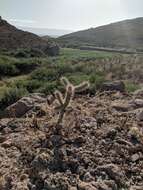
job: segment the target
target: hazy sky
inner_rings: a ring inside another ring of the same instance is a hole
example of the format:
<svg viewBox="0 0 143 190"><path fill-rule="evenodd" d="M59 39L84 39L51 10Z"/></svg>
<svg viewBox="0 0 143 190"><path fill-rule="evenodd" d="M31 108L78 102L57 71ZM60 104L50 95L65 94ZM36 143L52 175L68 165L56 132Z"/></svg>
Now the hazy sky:
<svg viewBox="0 0 143 190"><path fill-rule="evenodd" d="M143 0L0 0L0 14L3 18L8 20L13 24L19 26L29 26L36 27L53 28L62 29L79 30L94 27L113 22L125 19L133 18L138 17L143 17Z"/></svg>

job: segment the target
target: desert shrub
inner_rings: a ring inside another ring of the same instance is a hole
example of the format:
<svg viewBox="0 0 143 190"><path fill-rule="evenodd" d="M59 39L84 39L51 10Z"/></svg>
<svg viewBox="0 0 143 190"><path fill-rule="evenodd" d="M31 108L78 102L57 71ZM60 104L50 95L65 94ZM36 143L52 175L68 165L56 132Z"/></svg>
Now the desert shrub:
<svg viewBox="0 0 143 190"><path fill-rule="evenodd" d="M36 60L32 59L34 60L30 59L30 60L23 59L25 60L17 60L14 64L17 69L22 73L26 73L30 72L38 66L38 62L37 64Z"/></svg>
<svg viewBox="0 0 143 190"><path fill-rule="evenodd" d="M45 81L53 81L58 79L59 78L59 74L57 70L55 69L50 69L43 67L45 68L40 68L36 70L31 73L31 79L35 79Z"/></svg>
<svg viewBox="0 0 143 190"><path fill-rule="evenodd" d="M58 64L55 68L57 71L59 75L60 76L61 76L67 73L73 73L74 70L73 69L72 65L67 63L58 63Z"/></svg>
<svg viewBox="0 0 143 190"><path fill-rule="evenodd" d="M15 81L11 82L11 86L9 87L14 86L18 88L27 88L27 86L29 82L27 79L16 79L18 80L13 80Z"/></svg>
<svg viewBox="0 0 143 190"><path fill-rule="evenodd" d="M79 72L76 73L72 75L66 75L71 82L75 85L77 85L82 82L84 81L88 81L89 77L90 76L83 74L85 73L77 73Z"/></svg>
<svg viewBox="0 0 143 190"><path fill-rule="evenodd" d="M9 105L10 105L15 102L23 96L27 94L28 93L26 89L22 88L13 87L9 88L5 89L5 90L2 97L0 99L0 105L1 109L7 107Z"/></svg>
<svg viewBox="0 0 143 190"><path fill-rule="evenodd" d="M8 75L9 76L13 76L18 74L19 72L19 71L16 67L16 66L10 63L2 62L0 64L0 75L3 76Z"/></svg>
<svg viewBox="0 0 143 190"><path fill-rule="evenodd" d="M16 50L15 52L11 52L11 56L12 55L17 58L24 58L37 57L41 57L45 56L44 52L37 48L27 49L21 49L23 48Z"/></svg>
<svg viewBox="0 0 143 190"><path fill-rule="evenodd" d="M29 80L26 86L27 90L31 93L35 91L33 90L36 90L43 86L43 82L42 81L34 80Z"/></svg>
<svg viewBox="0 0 143 190"><path fill-rule="evenodd" d="M105 82L105 78L103 74L104 73L94 73L96 74L92 74L89 79L89 81L91 85L90 90L91 93L95 93L97 89L98 90L99 90L104 82Z"/></svg>
<svg viewBox="0 0 143 190"><path fill-rule="evenodd" d="M17 50L14 54L13 52L14 57L19 58L28 58L29 57L28 53L21 49L22 50Z"/></svg>
<svg viewBox="0 0 143 190"><path fill-rule="evenodd" d="M128 83L130 82L126 83L125 85L127 92L131 93L141 88L140 87L139 85L134 83Z"/></svg>
<svg viewBox="0 0 143 190"><path fill-rule="evenodd" d="M52 81L54 82L50 82L43 84L44 85L40 87L42 88L37 89L37 92L39 92L47 94L47 95L52 93L56 90L54 89L60 89L61 88L58 82L56 81Z"/></svg>

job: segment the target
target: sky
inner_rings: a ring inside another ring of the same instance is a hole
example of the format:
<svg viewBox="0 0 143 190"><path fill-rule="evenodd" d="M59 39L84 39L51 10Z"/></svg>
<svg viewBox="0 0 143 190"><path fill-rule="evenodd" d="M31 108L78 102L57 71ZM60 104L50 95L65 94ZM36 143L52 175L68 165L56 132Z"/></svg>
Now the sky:
<svg viewBox="0 0 143 190"><path fill-rule="evenodd" d="M0 14L3 18L7 20L12 24L18 26L31 27L42 28L46 28L63 29L76 31L77 30L81 30L102 25L111 23L127 19L139 17L143 17L143 0L0 0Z"/></svg>

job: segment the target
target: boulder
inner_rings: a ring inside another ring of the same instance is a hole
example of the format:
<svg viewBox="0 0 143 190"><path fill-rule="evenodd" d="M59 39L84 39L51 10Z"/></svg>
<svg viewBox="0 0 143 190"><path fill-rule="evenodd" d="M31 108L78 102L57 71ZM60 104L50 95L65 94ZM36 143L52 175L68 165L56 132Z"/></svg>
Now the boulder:
<svg viewBox="0 0 143 190"><path fill-rule="evenodd" d="M120 185L124 184L125 180L124 182L124 175L120 168L116 165L114 164L108 164L100 166L97 167L97 171L102 172L102 171L106 172L110 179L114 180L116 183L117 184L120 186Z"/></svg>
<svg viewBox="0 0 143 190"><path fill-rule="evenodd" d="M28 111L39 105L43 103L46 103L46 97L44 97L44 95L39 93L35 93L33 94L32 94L28 96L22 98L15 103L6 108L5 112L5 116L8 117L21 117L25 115Z"/></svg>
<svg viewBox="0 0 143 190"><path fill-rule="evenodd" d="M143 186L131 186L129 190L143 190Z"/></svg>
<svg viewBox="0 0 143 190"><path fill-rule="evenodd" d="M79 182L77 187L79 187L76 189L81 190L96 190L98 189L91 184L92 183L88 183L81 181Z"/></svg>
<svg viewBox="0 0 143 190"><path fill-rule="evenodd" d="M140 109L136 114L137 120L139 121L143 121L143 109Z"/></svg>
<svg viewBox="0 0 143 190"><path fill-rule="evenodd" d="M117 111L122 112L126 112L130 110L132 109L130 108L132 108L130 104L121 102L113 102L111 106L111 107Z"/></svg>
<svg viewBox="0 0 143 190"><path fill-rule="evenodd" d="M55 56L59 55L59 46L56 44L52 44L48 46L44 51L45 53L51 56Z"/></svg>
<svg viewBox="0 0 143 190"><path fill-rule="evenodd" d="M138 99L135 99L131 101L130 102L130 103L134 109L143 108L143 99L136 98Z"/></svg>
<svg viewBox="0 0 143 190"><path fill-rule="evenodd" d="M106 82L101 85L101 91L117 91L124 92L125 90L125 84L121 81L115 81L113 82Z"/></svg>
<svg viewBox="0 0 143 190"><path fill-rule="evenodd" d="M143 88L138 90L137 90L133 93L134 97L143 99Z"/></svg>

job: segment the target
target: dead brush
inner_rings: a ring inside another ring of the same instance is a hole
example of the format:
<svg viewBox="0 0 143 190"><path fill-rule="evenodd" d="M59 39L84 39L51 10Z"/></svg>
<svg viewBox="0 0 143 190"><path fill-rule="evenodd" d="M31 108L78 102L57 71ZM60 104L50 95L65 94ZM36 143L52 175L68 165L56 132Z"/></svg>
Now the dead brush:
<svg viewBox="0 0 143 190"><path fill-rule="evenodd" d="M86 81L80 84L75 86L71 83L70 82L66 77L62 77L60 80L61 84L64 86L65 90L65 94L63 94L59 91L57 90L55 91L53 97L54 95L54 97L51 102L51 103L55 100L57 101L58 105L59 106L55 107L56 111L57 109L59 113L57 122L56 123L55 127L58 132L61 130L62 125L64 117L65 114L67 109L70 105L71 102L75 95L75 93L84 91L85 90L89 88L89 82Z"/></svg>

